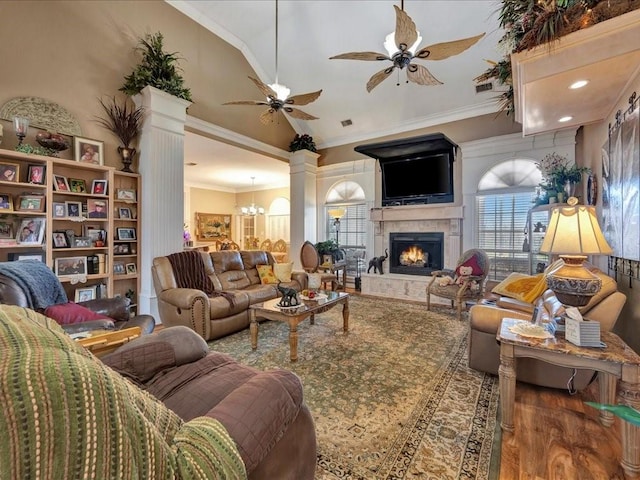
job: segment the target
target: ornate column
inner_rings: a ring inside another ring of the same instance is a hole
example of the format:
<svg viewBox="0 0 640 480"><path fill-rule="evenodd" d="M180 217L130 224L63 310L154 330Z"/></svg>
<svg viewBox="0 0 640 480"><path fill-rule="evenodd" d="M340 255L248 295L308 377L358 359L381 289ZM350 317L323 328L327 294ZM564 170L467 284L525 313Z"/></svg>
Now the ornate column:
<svg viewBox="0 0 640 480"><path fill-rule="evenodd" d="M140 244L141 264L139 271L141 278L141 292L139 292L139 312L153 315L158 323L160 319L157 307L157 300L152 280L151 269L153 258L180 251L183 247L183 233L184 133L184 127L186 120L186 109L191 103L149 86L134 97L135 105L145 107L145 116L139 144L139 171L142 177L141 220Z"/></svg>
<svg viewBox="0 0 640 480"><path fill-rule="evenodd" d="M294 269L301 269L299 254L302 245L306 239L315 243L317 239L317 192L316 183L318 154L307 150L299 150L292 153L289 160L290 168L290 203L291 207L290 216L290 260L294 262Z"/></svg>

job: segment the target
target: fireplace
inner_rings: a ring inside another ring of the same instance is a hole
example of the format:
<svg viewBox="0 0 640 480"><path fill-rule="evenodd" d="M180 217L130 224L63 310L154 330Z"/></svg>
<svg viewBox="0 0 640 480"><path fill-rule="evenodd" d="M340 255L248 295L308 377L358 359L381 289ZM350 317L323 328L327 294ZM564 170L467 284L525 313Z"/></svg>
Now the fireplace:
<svg viewBox="0 0 640 480"><path fill-rule="evenodd" d="M404 232L402 233L390 233L389 272L392 273L416 275L430 275L433 270L442 270L444 259L444 232Z"/></svg>

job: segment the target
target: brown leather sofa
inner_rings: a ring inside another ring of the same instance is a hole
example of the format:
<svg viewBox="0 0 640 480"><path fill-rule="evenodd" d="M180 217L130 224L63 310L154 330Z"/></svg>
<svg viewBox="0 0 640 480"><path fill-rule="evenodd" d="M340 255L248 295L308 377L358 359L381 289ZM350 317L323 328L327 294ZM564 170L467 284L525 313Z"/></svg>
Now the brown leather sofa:
<svg viewBox="0 0 640 480"><path fill-rule="evenodd" d="M313 480L316 464L316 439L314 422L308 408L304 402L302 384L298 376L287 370L261 371L238 363L226 354L210 351L206 342L189 328L180 326L163 329L153 335L139 338L121 347L115 352L100 358L103 362L161 401L186 422L201 416L209 416L221 422L236 444L246 468L249 479Z"/></svg>
<svg viewBox="0 0 640 480"><path fill-rule="evenodd" d="M153 260L152 273L161 321L166 327L182 325L193 329L207 341L225 336L249 327L249 306L281 296L275 284L262 284L256 266L276 263L270 253L265 251L240 251L228 250L214 252L197 252L202 256L205 272L213 284L214 291L212 296L197 288L180 288L170 260L167 256L157 257ZM303 272L292 272L291 282L284 282L280 285L300 291L307 287L307 274Z"/></svg>
<svg viewBox="0 0 640 480"><path fill-rule="evenodd" d="M546 290L532 305L508 297L499 297L494 305L474 305L469 312L470 326L468 352L468 365L473 369L497 375L500 363L500 347L496 340L497 331L504 317L531 320L534 306L538 307L544 321L564 314L564 307L551 290ZM601 331L610 331L614 326L627 297L618 291L615 280L594 267L593 271L604 281L601 290L587 305L579 309L584 318L600 322ZM561 367L531 358L517 358L516 380L547 387L566 389L573 373L572 369ZM578 369L572 383L574 390L580 390L586 387L595 375L593 370Z"/></svg>

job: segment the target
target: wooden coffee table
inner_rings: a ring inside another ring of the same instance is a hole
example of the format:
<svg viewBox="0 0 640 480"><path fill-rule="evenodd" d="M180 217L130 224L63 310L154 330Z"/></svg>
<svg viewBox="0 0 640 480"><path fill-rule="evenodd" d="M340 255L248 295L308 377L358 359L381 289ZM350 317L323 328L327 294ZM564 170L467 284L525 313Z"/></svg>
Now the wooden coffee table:
<svg viewBox="0 0 640 480"><path fill-rule="evenodd" d="M314 301L309 301L305 302L300 306L294 309L284 309L277 306L281 298L272 299L266 302L250 306L250 329L252 349L257 349L258 335L258 331L259 327L257 318L261 318L288 323L289 329L290 362L297 361L298 336L297 329L298 324L310 316L310 324L314 324L316 314L322 313L327 311L339 304L343 305L342 315L343 317L343 332L348 333L349 307L349 294L344 292L322 291L327 297Z"/></svg>
<svg viewBox="0 0 640 480"><path fill-rule="evenodd" d="M516 375L516 363L518 357L530 357L563 367L591 369L598 371L599 395L599 403L616 404L616 391L618 402L640 410L640 357L616 335L610 332L603 332L600 339L606 344L606 348L589 348L577 346L566 340L563 334L556 334L555 338L543 339L524 337L510 331L509 328L522 320L504 318L496 338L500 344L499 385L500 389L501 427L504 431L514 432L514 418ZM640 428L622 420L622 454L621 465L627 475L633 477L640 472ZM605 426L610 427L614 421L612 414L606 411L600 411L600 422Z"/></svg>

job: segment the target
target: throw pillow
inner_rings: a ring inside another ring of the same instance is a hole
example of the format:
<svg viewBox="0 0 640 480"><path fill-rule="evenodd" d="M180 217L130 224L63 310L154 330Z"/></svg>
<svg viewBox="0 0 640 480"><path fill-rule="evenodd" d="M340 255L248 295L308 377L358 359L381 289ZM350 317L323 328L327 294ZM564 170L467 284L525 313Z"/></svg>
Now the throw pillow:
<svg viewBox="0 0 640 480"><path fill-rule="evenodd" d="M475 255L473 255L463 263L456 268L456 274L460 275L461 274L459 270L462 267L471 267L472 269L471 275L476 276L482 276L484 273L482 269L478 263L478 261Z"/></svg>
<svg viewBox="0 0 640 480"><path fill-rule="evenodd" d="M260 278L261 284L277 284L278 280L274 274L273 269L271 265L258 265L256 266Z"/></svg>
<svg viewBox="0 0 640 480"><path fill-rule="evenodd" d="M111 318L97 313L85 307L72 302L62 304L52 305L46 308L44 311L45 316L54 319L59 325L66 325L84 322L94 320L112 320Z"/></svg>
<svg viewBox="0 0 640 480"><path fill-rule="evenodd" d="M273 271L278 280L285 282L291 282L291 276L293 265L292 261L291 263L275 263L273 266Z"/></svg>
<svg viewBox="0 0 640 480"><path fill-rule="evenodd" d="M538 297L547 289L546 278L545 274L540 274L532 276L514 272L492 289L492 292L501 295L528 303L533 304Z"/></svg>
<svg viewBox="0 0 640 480"><path fill-rule="evenodd" d="M309 273L308 276L308 288L311 289L320 289L322 284L321 280L322 276L322 274L316 273Z"/></svg>

